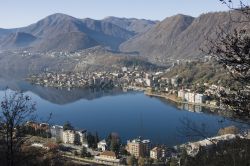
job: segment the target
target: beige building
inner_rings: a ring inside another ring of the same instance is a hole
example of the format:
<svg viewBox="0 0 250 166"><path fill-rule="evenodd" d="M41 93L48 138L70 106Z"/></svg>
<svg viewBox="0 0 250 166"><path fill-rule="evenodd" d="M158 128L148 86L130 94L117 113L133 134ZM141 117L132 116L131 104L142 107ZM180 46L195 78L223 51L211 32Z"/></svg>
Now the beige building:
<svg viewBox="0 0 250 166"><path fill-rule="evenodd" d="M87 131L87 130L76 131L72 130L65 130L64 132L63 130L62 136L62 140L64 143L75 144L80 144L84 145L86 143Z"/></svg>
<svg viewBox="0 0 250 166"><path fill-rule="evenodd" d="M127 142L126 150L132 155L133 155L138 158L139 157L144 157L149 156L150 148L150 141L148 140L141 140L139 137L138 139L130 140Z"/></svg>
<svg viewBox="0 0 250 166"><path fill-rule="evenodd" d="M157 160L161 158L162 156L162 151L163 149L159 147L155 147L151 150L150 151L150 158Z"/></svg>
<svg viewBox="0 0 250 166"><path fill-rule="evenodd" d="M71 130L67 130L63 131L63 142L65 143L74 144L75 142L75 131Z"/></svg>

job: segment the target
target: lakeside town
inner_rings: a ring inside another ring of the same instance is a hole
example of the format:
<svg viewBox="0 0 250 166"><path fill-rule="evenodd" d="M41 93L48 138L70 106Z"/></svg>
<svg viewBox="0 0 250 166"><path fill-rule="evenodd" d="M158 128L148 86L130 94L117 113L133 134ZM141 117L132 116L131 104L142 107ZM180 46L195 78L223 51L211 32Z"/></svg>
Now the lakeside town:
<svg viewBox="0 0 250 166"><path fill-rule="evenodd" d="M118 87L125 91L133 90L138 91L144 91L146 95L159 97L163 97L176 103L188 104L207 107L214 108L220 108L224 106L220 102L220 92L224 91L228 93L235 93L228 87L224 86L213 83L207 83L187 85L183 84L183 79L176 75L172 77L167 77L165 73L171 72L172 67L181 63L182 62L178 61L169 68L164 70L150 71L145 71L136 66L130 67L123 67L119 70L115 71L103 71L87 73L81 73L75 72L65 73L45 72L40 74L32 75L26 79L33 84L41 86L59 88L59 89L66 88L70 90L74 88L86 88L103 90Z"/></svg>
<svg viewBox="0 0 250 166"><path fill-rule="evenodd" d="M174 162L179 164L184 150L188 156L195 157L201 148L209 149L219 144L232 141L238 139L250 139L250 131L247 129L241 132L234 126L225 127L218 131L218 135L211 138L202 138L205 139L195 142L188 142L182 145L177 145L173 147L168 147L165 145L160 145L142 137L128 139L124 145L118 133L110 133L105 139L100 139L97 133L92 134L86 130L76 130L67 123L68 127L56 125L50 126L48 123L45 132L55 144L60 145L59 151L63 152L64 156L71 160L80 162L101 164L108 165L134 165L136 162L140 165L165 165ZM194 112L201 112L201 107L206 107L212 110L219 110L224 107L219 101L221 91L225 91L228 93L234 93L230 88L219 85L206 83L200 84L193 86L184 86L178 75L171 77L167 77L165 73L170 72L172 68L164 70L152 71L144 71L136 67L123 67L119 71L104 71L89 73L56 73L48 72L36 75L32 75L27 79L32 83L41 86L59 88L59 89L66 88L69 90L76 88L87 88L95 90L108 90L114 88L120 88L124 91L143 91L145 95L164 98L177 104L179 108ZM44 144L33 142L32 146L47 148ZM230 116L222 113L224 117ZM145 164L139 164L141 161ZM35 124L38 126L42 124Z"/></svg>
<svg viewBox="0 0 250 166"><path fill-rule="evenodd" d="M209 149L219 144L232 141L238 139L250 139L250 129L241 131L234 126L231 126L220 129L217 136L194 142L190 142L172 147L168 147L164 145L155 144L148 139L140 137L129 140L124 144L121 140L122 140L118 133L110 133L105 139L99 138L97 133L93 134L85 129L81 130L77 130L67 121L63 126L57 125L50 125L47 123L39 123L30 121L24 126L26 133L37 137L32 141L29 142L32 147L48 150L54 149L70 160L80 163L91 163L105 165L133 165L137 163L140 165L164 165L173 162L179 163L184 150L188 156L195 157L201 148Z"/></svg>

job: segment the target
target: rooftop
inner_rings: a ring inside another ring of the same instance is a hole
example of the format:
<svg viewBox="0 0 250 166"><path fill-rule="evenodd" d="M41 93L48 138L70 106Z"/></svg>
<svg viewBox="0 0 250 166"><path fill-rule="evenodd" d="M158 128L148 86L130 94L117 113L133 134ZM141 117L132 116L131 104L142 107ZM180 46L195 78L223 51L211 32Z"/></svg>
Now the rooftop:
<svg viewBox="0 0 250 166"><path fill-rule="evenodd" d="M100 156L107 156L116 157L116 156L115 152L109 151L105 151L101 153Z"/></svg>
<svg viewBox="0 0 250 166"><path fill-rule="evenodd" d="M150 140L149 139L143 140L142 141L141 137L131 140L126 141L129 143L150 143Z"/></svg>

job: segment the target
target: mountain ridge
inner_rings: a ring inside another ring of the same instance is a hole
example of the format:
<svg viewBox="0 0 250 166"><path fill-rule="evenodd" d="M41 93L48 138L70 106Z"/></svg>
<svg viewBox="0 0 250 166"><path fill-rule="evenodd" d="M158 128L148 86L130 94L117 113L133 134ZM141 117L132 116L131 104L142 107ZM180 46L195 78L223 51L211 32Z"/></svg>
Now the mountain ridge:
<svg viewBox="0 0 250 166"><path fill-rule="evenodd" d="M127 40L135 35L135 32L130 31L126 29L120 27L108 21L100 20L88 19L90 18L82 19L76 18L65 14L59 13L55 13L44 18L36 22L25 27L10 29L0 29L0 47L7 50L16 49L15 43L8 43L8 47L5 47L3 40L12 41L8 37L10 38L12 33L26 33L40 39L39 41L33 43L29 43L29 45L23 45L23 49L29 48L30 51L39 51L40 45L49 39L52 39L53 37L57 37L61 34L65 34L73 32L77 32L81 33L94 40L100 45L102 45L110 49L118 50L120 44ZM52 50L61 51L56 49L42 49L48 51ZM70 47L68 51L78 51ZM57 41L55 39L51 41ZM71 39L72 41L77 39ZM52 45L56 45L54 42ZM29 47L33 47L30 49Z"/></svg>
<svg viewBox="0 0 250 166"><path fill-rule="evenodd" d="M230 17L232 17L236 20L241 20L243 16L236 12L231 12L230 15L226 12L213 12L204 14L203 14L196 18L184 15L177 15L167 18L159 23L147 32L137 35L120 45L120 50L126 52L138 52L139 55L148 58L149 61L158 64L163 64L170 60L182 59L186 59L188 60L198 58L202 58L206 54L199 50L205 46L206 37L216 39L216 32L218 32L219 27L227 31L233 31L234 28L243 27L250 27L250 23L242 22L230 22Z"/></svg>
<svg viewBox="0 0 250 166"><path fill-rule="evenodd" d="M230 31L238 27L245 27L250 29L250 25L246 23L230 23L229 15L228 12L212 12L210 13L203 14L195 18L187 15L179 14L166 18L160 22L156 21L141 19L129 18L107 17L101 20L96 20L89 18L81 19L59 13L48 16L31 25L25 27L12 29L0 29L0 45L1 51L6 50L15 50L15 49L32 51L37 52L41 51L50 52L56 51L73 52L82 50L97 46L100 46L109 50L126 54L133 53L133 55L140 56L155 64L163 65L176 60L177 59L182 59L191 60L197 58L201 58L205 55L199 49L204 46L205 41L205 37L215 37L218 26ZM23 40L34 37L34 39L17 46L12 34L18 33L24 34ZM242 19L240 14L235 12L231 12L231 16L238 20Z"/></svg>

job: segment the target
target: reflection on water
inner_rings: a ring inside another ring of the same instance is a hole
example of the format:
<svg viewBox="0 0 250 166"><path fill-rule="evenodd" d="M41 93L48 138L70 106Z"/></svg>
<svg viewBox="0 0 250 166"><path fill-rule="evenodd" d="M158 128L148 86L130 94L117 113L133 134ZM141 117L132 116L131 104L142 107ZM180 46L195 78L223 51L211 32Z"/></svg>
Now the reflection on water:
<svg viewBox="0 0 250 166"><path fill-rule="evenodd" d="M71 103L77 101L81 99L91 100L105 96L113 96L125 93L119 88L115 88L111 90L107 90L87 89L61 89L49 87L42 87L37 85L33 85L26 81L24 76L17 75L17 76L10 75L6 74L8 75L4 75L4 77L0 77L0 90L4 90L7 88L16 91L31 92L48 101L52 103L58 104L62 104L60 105Z"/></svg>
<svg viewBox="0 0 250 166"><path fill-rule="evenodd" d="M201 106L193 105L185 104L180 105L182 106L178 106L178 108L190 111L192 112L201 113L203 108Z"/></svg>
<svg viewBox="0 0 250 166"><path fill-rule="evenodd" d="M205 108L191 106L187 105L177 106L172 103L162 99L147 96L140 92L133 92L125 93L119 89L115 89L106 91L94 91L87 89L74 89L70 91L64 89L46 88L29 84L23 79L14 79L10 77L8 78L0 78L0 87L2 90L8 87L13 90L21 90L31 96L33 100L37 102L37 113L40 118L47 117L51 111L52 113L52 118L51 123L63 125L65 121L69 121L77 128L84 128L93 132L97 131L102 138L106 137L111 132L115 132L119 133L124 142L128 139L134 138L138 136L142 136L146 138L151 139L153 143L163 143L169 146L180 144L194 139L180 136L176 129L184 127L180 119L187 118L199 125L206 125L209 135L212 136L216 134L219 128L231 125L239 126L242 124L226 120L221 123L219 123L223 117L217 115L217 111L210 111ZM0 91L0 98L4 95L4 91Z"/></svg>

